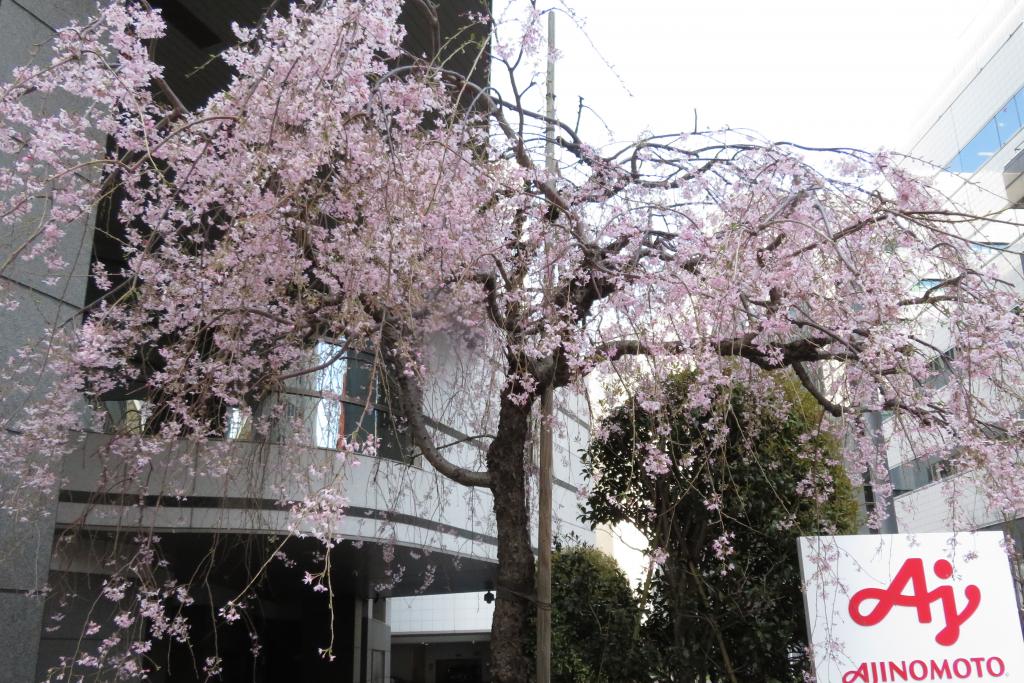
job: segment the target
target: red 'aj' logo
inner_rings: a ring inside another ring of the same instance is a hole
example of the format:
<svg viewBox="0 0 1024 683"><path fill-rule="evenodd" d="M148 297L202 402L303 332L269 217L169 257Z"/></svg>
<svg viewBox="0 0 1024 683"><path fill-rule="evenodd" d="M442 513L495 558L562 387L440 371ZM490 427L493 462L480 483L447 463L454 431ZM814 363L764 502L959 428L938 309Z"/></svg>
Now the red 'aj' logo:
<svg viewBox="0 0 1024 683"><path fill-rule="evenodd" d="M957 612L953 586L943 585L928 591L923 562L921 558L911 558L906 560L888 588L865 588L854 594L849 603L849 614L856 623L865 626L873 626L882 621L895 606L916 608L918 621L923 624L932 622L932 603L938 601L941 605L945 623L944 628L936 634L935 639L940 645L950 646L959 639L961 625L967 621L978 608L981 598L981 591L976 585L968 585L965 589L967 603L962 611ZM944 558L934 563L934 574L941 579L949 579L953 573L952 565ZM861 604L869 600L877 601L874 608L865 614L861 610ZM908 596L903 593L909 583L912 589Z"/></svg>

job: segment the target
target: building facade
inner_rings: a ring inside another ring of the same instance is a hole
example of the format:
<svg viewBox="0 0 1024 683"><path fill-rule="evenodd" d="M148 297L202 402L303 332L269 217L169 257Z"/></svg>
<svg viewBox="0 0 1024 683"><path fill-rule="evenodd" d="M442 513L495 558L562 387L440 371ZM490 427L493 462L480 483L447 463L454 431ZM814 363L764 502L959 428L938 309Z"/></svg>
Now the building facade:
<svg viewBox="0 0 1024 683"><path fill-rule="evenodd" d="M961 69L922 120L922 125L902 151L941 169L934 177L934 184L973 215L997 215L998 220L981 223L968 237L986 266L995 270L1000 278L1020 288L1024 285L1022 277L1024 237L1018 224L1024 214L1017 210L1024 198L1024 36L1024 2L1003 2L1005 11ZM1002 529L1021 541L1021 518L1007 518L995 512L983 491L978 471L957 471L942 459L913 458L911 443L898 440L889 451L890 475L896 490L893 505L895 532L926 532L965 529ZM956 352L940 329L935 330L935 342L951 358ZM922 291L935 284L924 272L916 287Z"/></svg>

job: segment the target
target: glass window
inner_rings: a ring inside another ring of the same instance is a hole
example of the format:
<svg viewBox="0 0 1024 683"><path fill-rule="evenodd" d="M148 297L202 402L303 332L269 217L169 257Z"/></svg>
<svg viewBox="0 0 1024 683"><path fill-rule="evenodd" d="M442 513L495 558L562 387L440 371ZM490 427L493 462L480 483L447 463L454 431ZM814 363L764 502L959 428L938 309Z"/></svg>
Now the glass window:
<svg viewBox="0 0 1024 683"><path fill-rule="evenodd" d="M978 169L1002 147L1006 145L1024 126L1024 88L1022 88L946 166L947 170L958 173L972 173Z"/></svg>
<svg viewBox="0 0 1024 683"><path fill-rule="evenodd" d="M337 448L338 442L342 429L342 414L340 401L327 399L321 399L318 403L315 430L315 446L322 448Z"/></svg>
<svg viewBox="0 0 1024 683"><path fill-rule="evenodd" d="M246 440L251 438L251 425L249 412L240 408L232 407L228 412L227 438L235 440Z"/></svg>
<svg viewBox="0 0 1024 683"><path fill-rule="evenodd" d="M1024 89L1021 89L1014 97L1012 101L1016 108L1018 115L1024 113ZM1021 122L1024 124L1024 121Z"/></svg>
<svg viewBox="0 0 1024 683"><path fill-rule="evenodd" d="M962 172L971 172L975 171L988 161L1001 147L995 119L992 119L964 148L960 155L962 162Z"/></svg>
<svg viewBox="0 0 1024 683"><path fill-rule="evenodd" d="M1001 145L1006 145L1010 140L1021 128L1021 123L1017 104L1015 100L1011 100L1007 105L996 114L995 118L997 130Z"/></svg>
<svg viewBox="0 0 1024 683"><path fill-rule="evenodd" d="M956 173L960 173L964 172L964 170L961 155L958 153L951 162L947 165L946 169L952 172Z"/></svg>
<svg viewBox="0 0 1024 683"><path fill-rule="evenodd" d="M946 458L931 456L924 458L916 458L890 469L890 478L895 490L893 494L897 495L916 490L929 484L946 478L954 474L954 469Z"/></svg>
<svg viewBox="0 0 1024 683"><path fill-rule="evenodd" d="M318 400L314 439L316 447L336 449L342 436L353 441L362 441L376 434L375 423L375 412L372 407L368 409L365 405L324 398Z"/></svg>
<svg viewBox="0 0 1024 683"><path fill-rule="evenodd" d="M347 353L343 353L344 347L338 344L326 342L319 342L316 346L316 363L320 364L331 363L319 371L317 378L318 390L339 395L345 394L345 377L348 365Z"/></svg>
<svg viewBox="0 0 1024 683"><path fill-rule="evenodd" d="M407 430L403 430L398 427L389 412L383 411L377 411L377 436L379 440L378 457L405 462L411 462L412 458L411 451L411 440Z"/></svg>
<svg viewBox="0 0 1024 683"><path fill-rule="evenodd" d="M343 434L348 438L362 441L371 436L375 436L375 411L371 408L364 405L345 402L343 406Z"/></svg>
<svg viewBox="0 0 1024 683"><path fill-rule="evenodd" d="M111 429L122 430L128 434L139 435L148 433L150 428L149 422L153 414L153 407L150 402L142 400L127 400L123 401L111 401L105 402L105 406L108 411Z"/></svg>
<svg viewBox="0 0 1024 683"><path fill-rule="evenodd" d="M361 354L352 354L349 358L346 376L346 381L344 394L349 398L364 401L370 401L375 400L375 392L371 391L371 379L373 375L373 357L365 357Z"/></svg>
<svg viewBox="0 0 1024 683"><path fill-rule="evenodd" d="M316 347L316 364L327 364L317 372L316 379L316 418L313 426L315 446L323 448L337 448L341 437L358 442L373 437L379 439L379 457L408 462L412 461L410 440L407 431L396 424L389 409L378 409L374 402L388 397L387 383L373 371L374 357L369 354L346 351L342 344L319 342Z"/></svg>
<svg viewBox="0 0 1024 683"><path fill-rule="evenodd" d="M1005 242L971 242L970 247L975 253L982 254L989 254L998 253L1006 249L1009 245Z"/></svg>
<svg viewBox="0 0 1024 683"><path fill-rule="evenodd" d="M326 448L337 448L339 437L343 434L344 418L340 397L344 395L346 387L346 378L349 362L343 346L339 344L321 341L315 347L316 364L328 364L317 372L315 389L326 396L317 401L314 431L314 442L317 447Z"/></svg>
<svg viewBox="0 0 1024 683"><path fill-rule="evenodd" d="M944 280L936 278L922 278L915 284L914 290L917 291L924 292L933 288L942 283Z"/></svg>
<svg viewBox="0 0 1024 683"><path fill-rule="evenodd" d="M928 469L928 479L929 483L943 480L955 474L955 469L949 460L942 458L935 458L929 462Z"/></svg>

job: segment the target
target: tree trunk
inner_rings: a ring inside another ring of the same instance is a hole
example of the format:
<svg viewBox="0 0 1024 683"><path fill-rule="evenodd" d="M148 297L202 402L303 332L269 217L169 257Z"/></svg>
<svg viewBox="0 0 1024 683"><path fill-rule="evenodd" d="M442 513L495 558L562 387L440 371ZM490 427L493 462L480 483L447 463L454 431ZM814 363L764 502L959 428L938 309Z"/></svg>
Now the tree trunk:
<svg viewBox="0 0 1024 683"><path fill-rule="evenodd" d="M530 543L525 464L526 458L525 446L529 435L529 418L531 401L520 407L508 399L507 392L502 397L497 433L487 452L487 466L491 476L498 542L498 572L495 609L491 635L491 675L494 683L526 683L532 679L533 663L527 652L533 634L529 628L529 618L535 608L535 561Z"/></svg>
<svg viewBox="0 0 1024 683"><path fill-rule="evenodd" d="M730 683L738 683L733 664L729 654L725 639L710 603L705 587L703 578L693 561L689 561L689 567L693 582L707 611L707 620L711 627L717 643L724 673Z"/></svg>
<svg viewBox="0 0 1024 683"><path fill-rule="evenodd" d="M678 657L684 645L693 645L692 640L694 632L691 622L693 618L687 611L681 608L679 597L690 589L689 575L685 570L686 559L680 553L674 556L670 554L666 562L663 578L666 584L673 634L673 655L668 659L671 667L675 667L676 680L696 683L705 679L705 674L689 666L684 670Z"/></svg>

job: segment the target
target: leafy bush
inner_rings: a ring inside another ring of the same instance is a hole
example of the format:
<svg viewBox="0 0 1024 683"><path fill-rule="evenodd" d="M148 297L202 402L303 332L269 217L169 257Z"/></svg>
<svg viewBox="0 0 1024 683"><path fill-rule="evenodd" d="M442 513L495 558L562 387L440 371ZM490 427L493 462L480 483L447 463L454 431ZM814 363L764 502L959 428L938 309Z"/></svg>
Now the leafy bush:
<svg viewBox="0 0 1024 683"><path fill-rule="evenodd" d="M691 681L797 681L804 669L806 632L800 595L800 576L795 539L800 535L823 532L849 532L855 528L857 509L848 479L840 466L819 464L837 459L838 443L823 427L821 411L811 396L791 382L782 383L784 400L771 407L741 384L717 391L705 410L695 410L687 397L694 386L692 374L678 374L669 383L657 409L632 399L610 412L584 458L593 484L586 517L594 522L630 522L645 535L659 564L648 587L647 616L643 628L648 663L656 680ZM704 428L713 415L725 421L710 429ZM650 465L656 455L660 467Z"/></svg>

